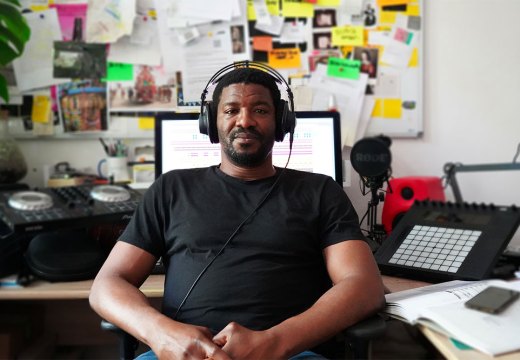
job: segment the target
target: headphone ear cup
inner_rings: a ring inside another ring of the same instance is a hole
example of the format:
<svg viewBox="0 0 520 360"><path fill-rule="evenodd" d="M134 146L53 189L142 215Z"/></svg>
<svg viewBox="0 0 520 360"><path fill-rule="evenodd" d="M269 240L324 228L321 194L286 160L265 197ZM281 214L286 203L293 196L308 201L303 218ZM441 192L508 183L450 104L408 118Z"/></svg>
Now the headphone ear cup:
<svg viewBox="0 0 520 360"><path fill-rule="evenodd" d="M288 102L282 99L281 99L277 108L276 121L275 140L280 142L283 141L285 134L289 133L294 131L295 123L296 122L295 115L289 108Z"/></svg>
<svg viewBox="0 0 520 360"><path fill-rule="evenodd" d="M216 119L213 112L213 107L211 102L205 102L202 108L201 114L199 116L199 130L201 134L208 135L211 143L219 143L218 132L216 126Z"/></svg>

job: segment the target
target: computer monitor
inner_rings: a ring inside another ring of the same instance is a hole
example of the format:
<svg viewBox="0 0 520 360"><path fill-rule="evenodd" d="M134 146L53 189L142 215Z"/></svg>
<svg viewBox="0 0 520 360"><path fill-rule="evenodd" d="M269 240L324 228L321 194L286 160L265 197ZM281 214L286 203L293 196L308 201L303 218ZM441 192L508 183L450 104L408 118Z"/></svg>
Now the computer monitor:
<svg viewBox="0 0 520 360"><path fill-rule="evenodd" d="M156 177L168 171L175 169L193 168L217 165L221 162L220 144L210 144L209 136L199 133L198 114L194 113L181 113L165 112L157 114L155 124L155 167ZM296 112L297 121L295 130L291 156L288 168L324 174L330 176L341 185L343 184L342 173L342 156L339 112ZM283 142L275 142L273 150L273 165L280 167L285 167L289 154L289 135L286 135Z"/></svg>

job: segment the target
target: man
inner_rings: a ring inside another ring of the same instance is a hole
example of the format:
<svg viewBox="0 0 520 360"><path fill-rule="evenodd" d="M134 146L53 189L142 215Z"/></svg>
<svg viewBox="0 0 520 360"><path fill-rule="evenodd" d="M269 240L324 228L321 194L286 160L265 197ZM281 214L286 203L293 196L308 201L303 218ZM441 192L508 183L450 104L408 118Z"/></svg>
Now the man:
<svg viewBox="0 0 520 360"><path fill-rule="evenodd" d="M343 189L328 176L273 167L271 153L279 120L276 115L280 100L280 92L273 77L265 71L241 67L225 74L214 89L211 111L215 115L222 157L221 164L207 168L172 171L160 177L146 193L133 218L97 276L90 295L90 304L102 317L120 327L151 347L160 359L287 359L325 342L345 328L380 309L384 303L384 292L380 276L371 252L359 229L357 216ZM149 274L159 256L163 257L166 268L165 294L162 312L155 311L138 288Z"/></svg>

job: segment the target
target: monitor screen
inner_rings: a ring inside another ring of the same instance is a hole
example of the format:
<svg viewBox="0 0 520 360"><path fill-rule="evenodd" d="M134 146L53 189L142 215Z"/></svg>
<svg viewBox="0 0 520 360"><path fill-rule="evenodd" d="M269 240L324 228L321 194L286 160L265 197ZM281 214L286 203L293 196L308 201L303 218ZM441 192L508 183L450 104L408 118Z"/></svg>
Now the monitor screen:
<svg viewBox="0 0 520 360"><path fill-rule="evenodd" d="M210 144L209 136L199 133L198 114L194 113L166 113L157 114L155 124L155 159L156 177L163 173L175 169L205 167L219 164L221 156L220 144ZM296 124L291 156L288 168L324 174L330 176L342 186L342 159L339 112L296 112ZM289 154L289 135L286 135L283 142L275 142L273 150L273 165L280 167L285 167Z"/></svg>

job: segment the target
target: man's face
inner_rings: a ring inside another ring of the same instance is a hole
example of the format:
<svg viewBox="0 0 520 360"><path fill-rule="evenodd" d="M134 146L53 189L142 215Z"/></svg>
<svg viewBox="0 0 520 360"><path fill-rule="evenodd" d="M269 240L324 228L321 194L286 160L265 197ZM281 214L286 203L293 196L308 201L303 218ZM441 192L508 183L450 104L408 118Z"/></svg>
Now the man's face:
<svg viewBox="0 0 520 360"><path fill-rule="evenodd" d="M241 83L230 85L223 89L217 109L217 125L219 140L225 155L229 160L239 166L252 167L262 164L270 155L274 144L275 128L275 109L270 92L266 87L256 84L245 84Z"/></svg>

